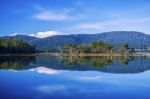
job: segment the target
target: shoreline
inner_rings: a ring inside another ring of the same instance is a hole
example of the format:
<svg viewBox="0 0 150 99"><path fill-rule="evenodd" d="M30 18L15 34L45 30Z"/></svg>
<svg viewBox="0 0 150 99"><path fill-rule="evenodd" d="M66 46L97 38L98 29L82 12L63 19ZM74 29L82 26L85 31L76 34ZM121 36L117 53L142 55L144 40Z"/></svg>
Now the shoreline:
<svg viewBox="0 0 150 99"><path fill-rule="evenodd" d="M60 54L46 54L44 55L53 56L150 56L150 54L145 54L131 53L133 54L129 53L131 54L127 53L125 54L117 53L99 53L101 54L93 53L69 53L71 54L67 53L68 54L62 53L64 54L58 53Z"/></svg>
<svg viewBox="0 0 150 99"><path fill-rule="evenodd" d="M0 56L38 56L42 55L53 56L150 56L150 54L144 53L123 53L125 54L121 53L37 53L33 54L0 54Z"/></svg>

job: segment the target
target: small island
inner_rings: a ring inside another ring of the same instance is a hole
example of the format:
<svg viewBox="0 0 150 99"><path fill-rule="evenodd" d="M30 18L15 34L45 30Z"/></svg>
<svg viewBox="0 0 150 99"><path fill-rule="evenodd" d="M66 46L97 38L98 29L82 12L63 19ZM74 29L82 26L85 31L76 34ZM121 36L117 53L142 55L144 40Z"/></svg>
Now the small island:
<svg viewBox="0 0 150 99"><path fill-rule="evenodd" d="M133 48L129 48L128 45L129 44L121 44L118 46L114 46L111 44L107 43L103 41L96 41L94 42L93 42L89 44L66 44L65 46L61 47L60 46L57 50L61 53L63 54L61 55L73 55L88 56L115 56L130 55L135 55L135 52Z"/></svg>

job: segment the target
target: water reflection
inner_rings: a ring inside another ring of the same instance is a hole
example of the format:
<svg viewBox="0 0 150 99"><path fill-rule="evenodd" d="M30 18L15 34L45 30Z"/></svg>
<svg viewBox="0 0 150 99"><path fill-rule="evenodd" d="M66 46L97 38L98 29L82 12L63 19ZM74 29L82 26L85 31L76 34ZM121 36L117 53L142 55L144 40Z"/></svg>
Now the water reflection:
<svg viewBox="0 0 150 99"><path fill-rule="evenodd" d="M31 63L35 63L35 57L33 56L1 56L0 59L0 69L11 69L16 70L25 69L25 67L29 65Z"/></svg>
<svg viewBox="0 0 150 99"><path fill-rule="evenodd" d="M29 71L31 71L43 74L50 74L48 75L53 74L57 74L63 72L62 70L57 70L44 67L36 67L38 68L29 69Z"/></svg>
<svg viewBox="0 0 150 99"><path fill-rule="evenodd" d="M58 57L59 58L59 62L64 65L66 66L70 66L76 70L76 69L79 70L90 70L106 72L113 73L139 73L150 69L150 58L148 57L140 56L142 57L125 56L127 57L60 57L62 58Z"/></svg>
<svg viewBox="0 0 150 99"><path fill-rule="evenodd" d="M31 70L40 72L45 71L48 73L50 72L48 71L55 72L55 70L62 70L81 71L98 71L112 73L139 73L150 69L150 58L148 57L140 56L142 57L133 57L129 56L123 57L86 57L72 56L60 57L42 56L36 56L38 57L30 56L21 56L17 57L0 57L0 69L4 69L23 70Z"/></svg>
<svg viewBox="0 0 150 99"><path fill-rule="evenodd" d="M103 57L105 56L97 57L88 57L90 56L86 57L72 56L68 56L64 57L57 57L59 58L59 62L68 66L82 65L86 64L90 64L91 66L100 68L105 66L109 65L118 61L119 63L124 65L128 65L129 60L130 61L132 61L136 58L134 57L105 57L107 56Z"/></svg>
<svg viewBox="0 0 150 99"><path fill-rule="evenodd" d="M149 78L150 73L149 71L147 72L139 73L135 75L131 75L129 74L125 75L121 74L115 74L105 73L93 71L65 71L62 73L50 74L52 75L46 74L40 74L36 72L31 72L27 70L19 72L3 71L3 69L0 73L1 73L0 78L1 83L0 86L0 99L53 99L80 99L81 97L84 99L93 99L91 98L98 99L150 99L150 94L149 96L150 88L150 76Z"/></svg>
<svg viewBox="0 0 150 99"><path fill-rule="evenodd" d="M1 68L0 73L0 82L1 80L0 88L0 99L81 99L79 98L88 99L92 99L90 98L99 99L150 99L150 84L149 86L150 80L150 71L145 72L143 71L150 70L150 57L48 57L39 56L35 57L19 57L1 57L0 64ZM19 72L14 72L9 70L10 69L16 70ZM108 73L102 73L106 71Z"/></svg>

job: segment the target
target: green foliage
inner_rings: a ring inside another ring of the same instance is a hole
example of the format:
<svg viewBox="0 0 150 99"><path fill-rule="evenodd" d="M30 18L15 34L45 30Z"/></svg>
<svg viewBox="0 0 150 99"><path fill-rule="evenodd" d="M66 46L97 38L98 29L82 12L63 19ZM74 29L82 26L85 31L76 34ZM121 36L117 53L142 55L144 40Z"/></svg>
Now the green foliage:
<svg viewBox="0 0 150 99"><path fill-rule="evenodd" d="M94 53L105 53L112 52L113 48L113 45L105 43L106 42L100 41L96 41L98 42L93 42L90 46L91 52Z"/></svg>
<svg viewBox="0 0 150 99"><path fill-rule="evenodd" d="M126 53L133 53L134 51L133 49L129 48L127 44L123 44L125 43L119 45L119 47L116 47L110 44L106 43L102 41L95 41L97 42L93 42L91 43L86 45L84 44L67 44L63 47L59 47L58 50L59 52L64 53L111 53L115 52Z"/></svg>
<svg viewBox="0 0 150 99"><path fill-rule="evenodd" d="M66 49L66 52L72 53L76 51L77 47L77 45L75 44L68 44L64 46L64 49Z"/></svg>
<svg viewBox="0 0 150 99"><path fill-rule="evenodd" d="M124 52L128 50L128 45L126 44L120 44L119 47L120 51L124 53Z"/></svg>
<svg viewBox="0 0 150 99"><path fill-rule="evenodd" d="M94 42L88 45L82 44L77 44L79 45L75 44L68 44L63 47L60 48L59 46L59 50L60 52L71 53L106 53L114 51L113 50L113 46L110 44L108 44L102 41L96 41L98 42Z"/></svg>
<svg viewBox="0 0 150 99"><path fill-rule="evenodd" d="M27 43L21 40L19 40L12 38L14 39L0 39L0 53L4 54L7 53L35 53L35 47L30 45Z"/></svg>

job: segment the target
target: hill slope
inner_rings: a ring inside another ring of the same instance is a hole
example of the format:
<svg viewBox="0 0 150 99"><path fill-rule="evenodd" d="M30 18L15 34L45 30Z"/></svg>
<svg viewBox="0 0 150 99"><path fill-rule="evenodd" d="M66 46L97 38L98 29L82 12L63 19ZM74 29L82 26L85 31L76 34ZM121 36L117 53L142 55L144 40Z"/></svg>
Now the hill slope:
<svg viewBox="0 0 150 99"><path fill-rule="evenodd" d="M45 38L39 38L27 36L22 35L14 36L15 38L20 39L21 39L28 42L33 45L35 45L39 48L46 47L50 48L54 48L65 45L65 44L69 43L82 44L80 43L87 44L91 42L101 40L110 43L114 45L117 45L121 43L125 43L129 45L129 47L136 48L142 48L146 46L146 47L150 47L150 35L145 34L141 32L129 31L114 31L112 32L106 32L94 34L80 34L64 35L57 35Z"/></svg>
<svg viewBox="0 0 150 99"><path fill-rule="evenodd" d="M32 44L37 46L38 47L45 47L54 48L59 46L63 46L64 44L69 43L82 44L80 43L86 44L91 42L100 40L110 43L114 45L119 45L117 44L124 43L129 44L129 47L138 48L143 48L145 46L149 46L150 48L150 35L146 35L146 34L140 32L120 31L115 31L113 32L109 32L94 34L84 34L68 35L58 35L45 38L41 39L37 39L30 42Z"/></svg>

